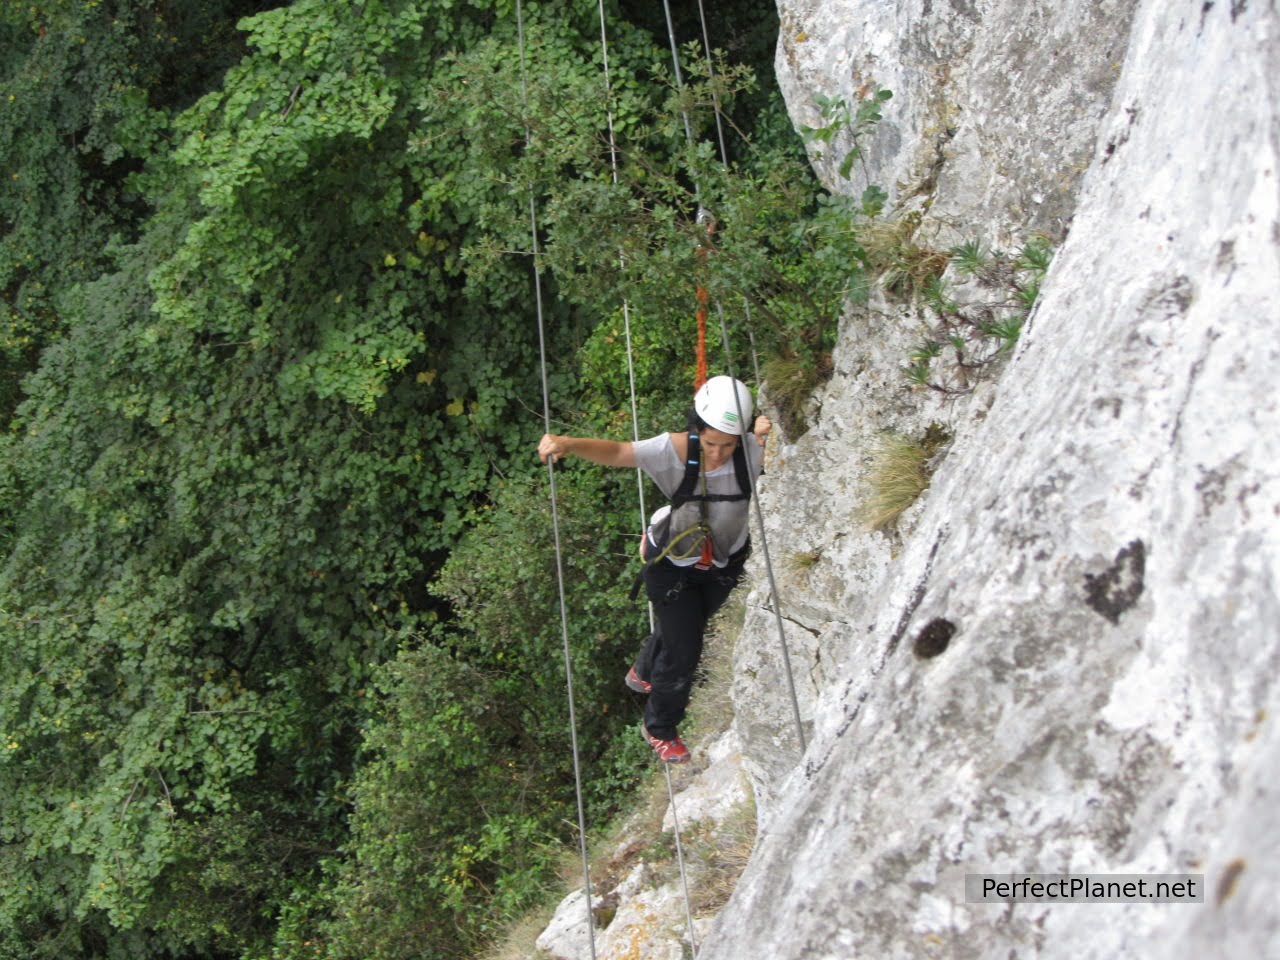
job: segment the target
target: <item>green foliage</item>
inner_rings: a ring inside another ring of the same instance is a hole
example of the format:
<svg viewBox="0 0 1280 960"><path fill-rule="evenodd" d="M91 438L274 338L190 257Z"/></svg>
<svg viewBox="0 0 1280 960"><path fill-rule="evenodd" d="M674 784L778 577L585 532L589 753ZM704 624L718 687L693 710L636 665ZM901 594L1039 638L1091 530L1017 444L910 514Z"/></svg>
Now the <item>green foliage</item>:
<svg viewBox="0 0 1280 960"><path fill-rule="evenodd" d="M849 180L855 162L864 159L861 142L882 118L881 108L892 96L892 92L872 86L860 91L855 105L840 97L832 97L819 93L813 98L823 122L817 127L801 126L799 131L809 143L818 145L816 159L823 159L827 150L834 150L837 143L848 140L849 144L837 168L838 176Z"/></svg>
<svg viewBox="0 0 1280 960"><path fill-rule="evenodd" d="M1052 256L1052 247L1047 238L1038 236L1030 239L1024 244L1014 262L1014 267L1016 271L1040 278L1047 272Z"/></svg>
<svg viewBox="0 0 1280 960"><path fill-rule="evenodd" d="M367 672L421 616L408 607L411 586L450 528L447 506L424 512L418 491L438 481L420 453L430 421L398 410L374 431L335 401L283 397L267 356L232 365L220 346L176 333L146 345L134 338L141 321L120 293L144 290L134 272L86 291L98 314L78 316L68 336L48 349L26 410L19 476L27 507L0 584L9 614L0 625L13 676L0 709L0 727L14 745L5 771L19 800L5 826L28 862L43 863L52 852L68 860L59 884L75 892L66 915L124 930L151 923L164 930L176 918L159 908L206 871L204 860L183 856L183 837L221 817L236 822L268 815L248 794L247 781L279 783L269 802L284 827L268 835L274 844L297 845L314 827L318 796L330 795L350 768L351 742ZM271 858L268 844L241 851L252 863Z"/></svg>
<svg viewBox="0 0 1280 960"><path fill-rule="evenodd" d="M181 0L163 6L129 0L62 0L38 5L7 3L0 10L0 147L0 222L0 393L0 421L6 421L18 400L17 381L37 364L40 349L65 329L58 297L77 283L91 279L110 266L105 252L114 237L135 238L147 209L131 179L145 159L164 150L164 129L169 112L186 105L197 91L215 80L243 47L227 22L256 6L252 0Z"/></svg>
<svg viewBox="0 0 1280 960"><path fill-rule="evenodd" d="M989 263L989 258L979 242L975 240L969 240L955 247L951 252L951 260L958 274L962 276L977 276Z"/></svg>
<svg viewBox="0 0 1280 960"><path fill-rule="evenodd" d="M517 401L536 390L534 331L512 307L523 292L508 269L488 288L461 296L455 246L423 240L425 221L401 146L416 114L418 18L410 6L355 11L298 3L246 24L259 50L175 125L185 140L138 177L156 210L138 243L116 245L111 273L61 295L66 332L46 348L8 447L5 481L8 553L0 580L0 641L13 672L0 697L4 787L12 800L0 825L20 892L0 907L0 929L15 931L36 957L124 950L141 957L181 942L240 953L270 943L278 904L341 838L346 811L339 786L353 772L370 671L437 613L424 585L469 522L491 475L531 448L538 428ZM432 229L447 236L465 216L444 208ZM331 36L320 62L298 36Z"/></svg>
<svg viewBox="0 0 1280 960"><path fill-rule="evenodd" d="M385 708L364 740L370 755L353 783L353 850L336 891L344 919L324 931L334 957L454 957L494 934L553 881L560 850L575 839L567 825L575 822L572 757L566 738L565 679L560 621L546 614L557 609L557 582L548 502L526 483L508 483L448 561L436 588L451 604L454 615L427 644L406 650L382 675ZM595 770L612 770L610 738L631 721L617 673L644 635L642 611L627 601L628 577L615 558L630 551L629 529L600 524L617 478L600 483L593 469L559 483L562 547L574 561L565 573L578 726L592 820L608 815L612 796L635 781L601 783Z"/></svg>
<svg viewBox="0 0 1280 960"><path fill-rule="evenodd" d="M592 385L589 394L583 396L576 417L597 427L600 432L617 437L631 437L630 382L634 376L638 406L637 415L639 436L650 436L681 423L688 405L695 372L693 339L674 330L669 318L628 307L625 317L621 308L601 321L584 343L579 353L583 382ZM630 331L631 369L628 368L627 336Z"/></svg>
<svg viewBox="0 0 1280 960"><path fill-rule="evenodd" d="M868 218L876 218L882 214L888 199L887 193L877 185L870 185L864 189L861 199L861 214Z"/></svg>
<svg viewBox="0 0 1280 960"><path fill-rule="evenodd" d="M793 435L803 432L802 401L829 372L829 355L843 303L866 296L867 280L858 220L883 205L884 192L869 188L861 202L820 193L793 145L763 141L740 147L740 161L726 168L708 143L683 144L683 128L669 119L678 112L697 130L708 127L705 108L714 101L726 103L751 87L751 77L722 65L713 76L700 70L696 56L682 97L672 97L661 109L653 103L632 105L640 121L619 144L620 182L605 181L596 165L547 185L545 261L556 279L560 296L597 314L614 314L621 296L647 316L669 318L663 328L683 336L667 343L668 367L693 363L695 314L699 288L709 293L712 364L721 368L747 368L749 359L743 349L753 331L760 351L800 373L769 384ZM722 317L738 355L716 359L721 339L715 332ZM537 170L555 167L556 155L539 155ZM619 340L616 322L604 336ZM557 149L564 150L564 137L556 136ZM671 317L691 318L676 325Z"/></svg>
<svg viewBox="0 0 1280 960"><path fill-rule="evenodd" d="M917 294L930 311L931 321L924 340L913 350L903 372L912 385L951 395L966 392L1011 352L1038 297L1041 283L1052 256L1052 248L1045 238L1035 237L1026 242L1016 256L996 250L987 251L976 239L954 247L947 258L930 252L928 277ZM943 275L948 262L957 277L972 283L971 290L962 298L957 296ZM975 289L986 296L980 299L972 294Z"/></svg>

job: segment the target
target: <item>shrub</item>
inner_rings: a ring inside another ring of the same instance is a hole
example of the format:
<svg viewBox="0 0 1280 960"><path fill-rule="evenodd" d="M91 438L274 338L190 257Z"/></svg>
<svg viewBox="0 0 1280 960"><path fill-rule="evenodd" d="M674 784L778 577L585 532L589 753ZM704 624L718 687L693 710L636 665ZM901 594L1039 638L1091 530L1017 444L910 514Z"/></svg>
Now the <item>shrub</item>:
<svg viewBox="0 0 1280 960"><path fill-rule="evenodd" d="M920 438L891 433L884 436L873 452L868 477L870 493L862 508L862 518L872 529L884 531L892 527L905 510L928 488L937 456L951 438L950 432L939 424L932 424Z"/></svg>

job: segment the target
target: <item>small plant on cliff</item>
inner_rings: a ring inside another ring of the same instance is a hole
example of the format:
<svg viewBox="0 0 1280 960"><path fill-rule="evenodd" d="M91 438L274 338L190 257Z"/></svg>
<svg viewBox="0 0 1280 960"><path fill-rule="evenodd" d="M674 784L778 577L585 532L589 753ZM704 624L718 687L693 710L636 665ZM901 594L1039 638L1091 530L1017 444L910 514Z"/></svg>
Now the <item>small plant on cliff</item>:
<svg viewBox="0 0 1280 960"><path fill-rule="evenodd" d="M764 359L762 363L763 377L768 386L768 396L788 437L797 438L806 431L805 407L808 400L818 386L830 378L832 367L830 353L824 353L815 358L807 358L783 347L776 353Z"/></svg>
<svg viewBox="0 0 1280 960"><path fill-rule="evenodd" d="M955 268L957 273L963 276L979 276L990 264L990 258L988 253L977 240L969 240L958 245L952 249L950 259Z"/></svg>
<svg viewBox="0 0 1280 960"><path fill-rule="evenodd" d="M720 823L700 824L693 829L688 845L691 870L696 879L691 904L697 917L713 917L727 904L751 858L757 835L757 812L754 799L747 795Z"/></svg>
<svg viewBox="0 0 1280 960"><path fill-rule="evenodd" d="M860 140L882 119L881 106L893 97L891 91L870 85L859 88L853 105L843 97L829 97L820 93L813 96L823 122L816 127L801 125L797 128L807 142L818 145L816 159L824 159L823 148L833 146L842 133L846 134L851 144L836 170L841 178L849 179L855 162L864 158Z"/></svg>
<svg viewBox="0 0 1280 960"><path fill-rule="evenodd" d="M796 551L787 555L785 565L788 573L797 578L807 575L821 560L822 552L820 548L803 551Z"/></svg>
<svg viewBox="0 0 1280 960"><path fill-rule="evenodd" d="M860 512L864 522L874 530L887 531L928 487L938 455L952 438L951 431L939 423L932 423L920 438L891 433L885 436L873 452L868 478L870 493Z"/></svg>
<svg viewBox="0 0 1280 960"><path fill-rule="evenodd" d="M868 268L876 276L881 287L889 295L904 300L921 299L929 301L941 292L938 283L950 260L946 253L932 248L916 239L922 217L917 210L896 219L872 222L865 225L859 233Z"/></svg>
<svg viewBox="0 0 1280 960"><path fill-rule="evenodd" d="M925 301L933 320L920 344L913 351L903 372L912 384L946 394L966 393L1013 349L1039 296L1040 286L1052 256L1052 246L1044 237L1035 237L1026 242L1017 254L984 250L977 241L969 241L952 249L945 260L956 277L974 285L963 299L953 295L944 278L945 267L937 271L920 290L919 299ZM973 287L990 297L978 300L972 294Z"/></svg>

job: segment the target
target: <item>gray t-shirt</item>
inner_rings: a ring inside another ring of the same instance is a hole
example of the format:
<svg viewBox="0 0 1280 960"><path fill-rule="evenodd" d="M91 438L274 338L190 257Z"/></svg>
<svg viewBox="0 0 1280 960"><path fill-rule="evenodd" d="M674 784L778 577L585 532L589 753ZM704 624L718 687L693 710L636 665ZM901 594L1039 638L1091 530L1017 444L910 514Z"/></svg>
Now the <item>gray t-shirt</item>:
<svg viewBox="0 0 1280 960"><path fill-rule="evenodd" d="M713 533L715 566L724 567L730 556L746 544L749 533L749 500L711 501L706 504L708 521ZM664 433L632 444L637 466L652 478L664 495L672 497L684 479L685 465L678 454L669 434ZM733 462L731 457L725 464L706 474L707 493L727 495L749 492L739 490ZM670 519L670 535L675 536L697 525L702 517L702 504L695 500L684 504ZM749 434L741 440L753 481L761 474L763 451L753 436ZM650 528L666 519L670 507L666 506L653 515ZM684 560L667 555L676 565L692 565L698 558L696 552ZM684 544L677 544L672 553L678 553ZM694 546L694 540L690 538L687 546ZM655 542L651 535L650 546Z"/></svg>

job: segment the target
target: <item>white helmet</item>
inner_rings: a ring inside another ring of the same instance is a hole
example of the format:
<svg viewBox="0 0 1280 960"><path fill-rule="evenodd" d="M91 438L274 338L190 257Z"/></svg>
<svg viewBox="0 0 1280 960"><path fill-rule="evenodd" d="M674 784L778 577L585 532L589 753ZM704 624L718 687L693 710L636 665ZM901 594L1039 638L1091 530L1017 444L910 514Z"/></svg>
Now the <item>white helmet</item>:
<svg viewBox="0 0 1280 960"><path fill-rule="evenodd" d="M698 416L711 427L725 433L742 436L748 431L752 421L753 405L751 394L746 385L731 377L722 375L710 378L695 394L694 407Z"/></svg>

